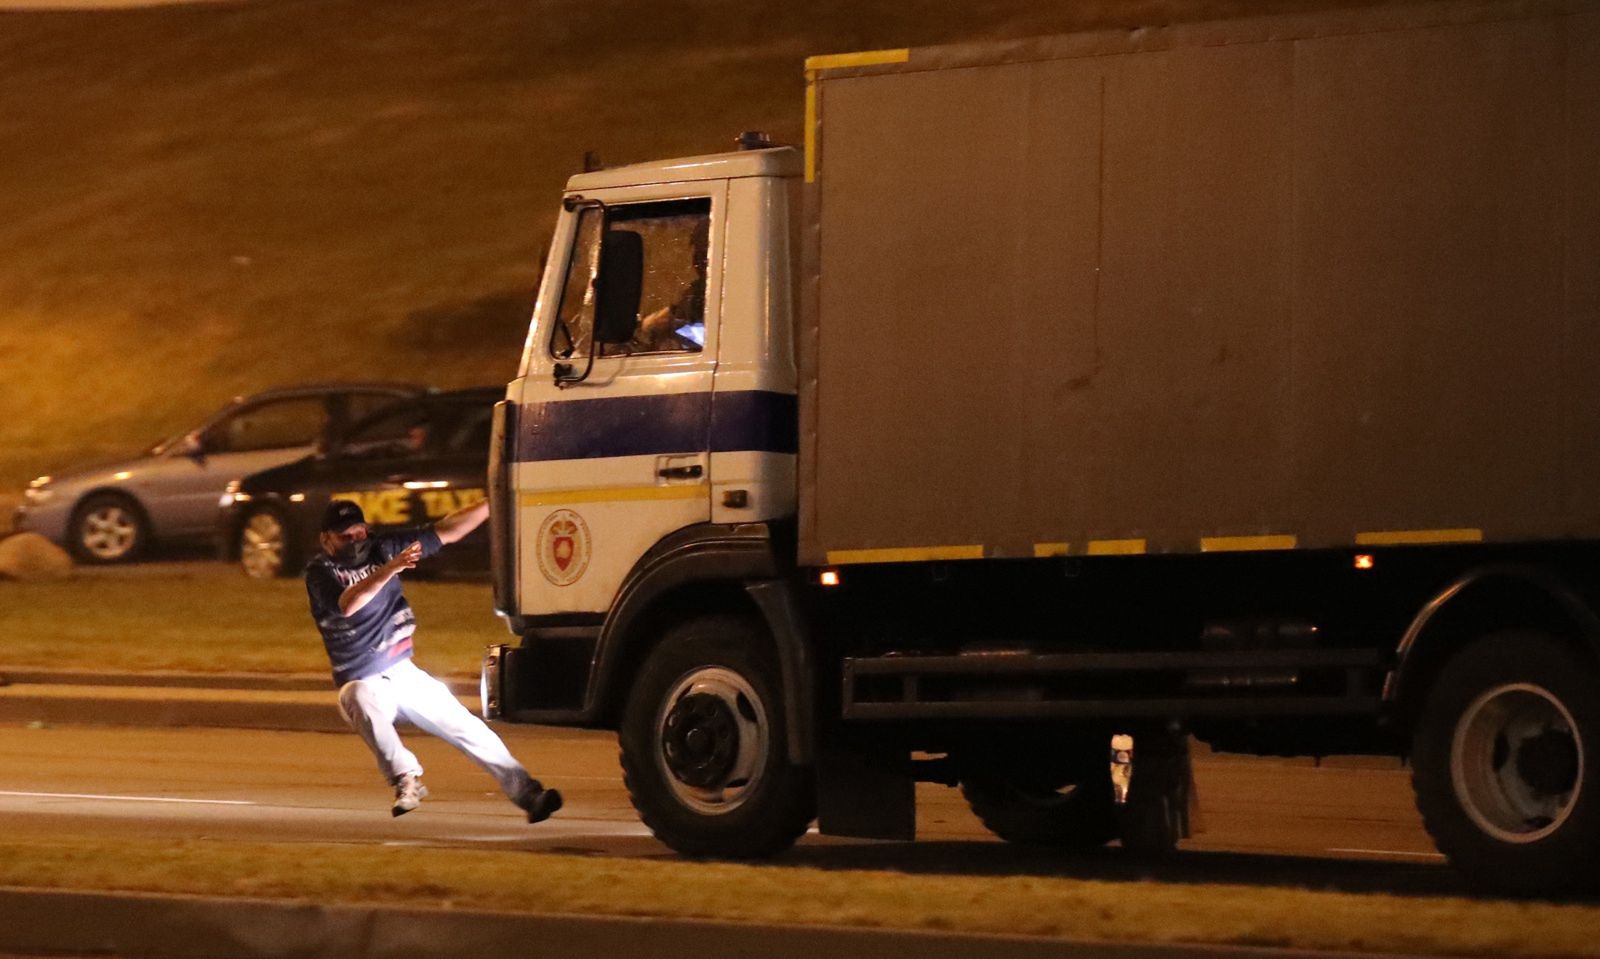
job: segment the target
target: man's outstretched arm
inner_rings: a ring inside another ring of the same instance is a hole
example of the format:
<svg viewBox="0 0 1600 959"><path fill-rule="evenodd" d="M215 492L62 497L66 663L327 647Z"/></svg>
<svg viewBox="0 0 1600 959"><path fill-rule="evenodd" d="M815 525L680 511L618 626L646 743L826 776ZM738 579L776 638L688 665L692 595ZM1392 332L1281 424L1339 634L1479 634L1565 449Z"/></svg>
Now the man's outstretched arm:
<svg viewBox="0 0 1600 959"><path fill-rule="evenodd" d="M401 572L415 568L422 551L420 544L412 543L392 559L376 568L371 574L348 587L340 594L338 603L341 614L349 616L367 606L378 594L388 581Z"/></svg>
<svg viewBox="0 0 1600 959"><path fill-rule="evenodd" d="M437 522L434 529L441 542L447 545L459 541L484 522L489 517L489 505L486 499L473 505L461 508L449 514Z"/></svg>

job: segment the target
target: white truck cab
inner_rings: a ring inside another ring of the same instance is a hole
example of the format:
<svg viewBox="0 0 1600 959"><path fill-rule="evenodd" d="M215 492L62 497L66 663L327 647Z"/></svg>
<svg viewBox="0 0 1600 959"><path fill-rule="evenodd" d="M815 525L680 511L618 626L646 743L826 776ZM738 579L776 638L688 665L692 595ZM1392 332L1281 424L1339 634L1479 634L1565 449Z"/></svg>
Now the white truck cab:
<svg viewBox="0 0 1600 959"><path fill-rule="evenodd" d="M777 147L618 168L572 176L554 235L518 377L506 390L515 434L507 437L509 489L504 492L514 526L515 576L501 580L500 610L515 617L596 617L610 609L628 573L651 547L675 531L699 524L740 524L794 515L796 373L793 357L787 199L802 163L792 148ZM623 333L607 336L603 315L596 347L596 306L610 306L609 291L594 286L602 258L610 265L632 256Z"/></svg>

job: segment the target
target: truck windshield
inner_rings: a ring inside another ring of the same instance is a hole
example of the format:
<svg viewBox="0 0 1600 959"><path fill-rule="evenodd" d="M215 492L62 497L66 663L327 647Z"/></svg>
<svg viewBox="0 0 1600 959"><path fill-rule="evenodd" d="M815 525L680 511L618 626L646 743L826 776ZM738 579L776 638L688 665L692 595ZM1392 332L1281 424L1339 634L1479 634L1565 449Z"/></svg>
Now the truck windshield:
<svg viewBox="0 0 1600 959"><path fill-rule="evenodd" d="M601 356L698 352L705 346L705 295L707 279L710 214L710 198L691 199L583 209L580 216L556 322L549 343L552 356L562 359L588 354L594 317L593 278L603 229L637 232L643 240L644 268L639 323L629 343L601 345Z"/></svg>

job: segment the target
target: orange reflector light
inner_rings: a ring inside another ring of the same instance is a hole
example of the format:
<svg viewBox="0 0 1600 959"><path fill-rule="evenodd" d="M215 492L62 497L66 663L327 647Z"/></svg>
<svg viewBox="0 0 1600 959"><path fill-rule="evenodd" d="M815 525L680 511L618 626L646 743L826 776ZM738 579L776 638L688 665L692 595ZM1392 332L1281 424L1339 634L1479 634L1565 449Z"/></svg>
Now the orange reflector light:
<svg viewBox="0 0 1600 959"><path fill-rule="evenodd" d="M841 580L838 570L831 569L821 571L819 579L821 585L827 587L832 587L840 585Z"/></svg>
<svg viewBox="0 0 1600 959"><path fill-rule="evenodd" d="M1370 554L1359 554L1354 557L1354 567L1358 570L1369 570L1373 569L1375 564L1374 557Z"/></svg>

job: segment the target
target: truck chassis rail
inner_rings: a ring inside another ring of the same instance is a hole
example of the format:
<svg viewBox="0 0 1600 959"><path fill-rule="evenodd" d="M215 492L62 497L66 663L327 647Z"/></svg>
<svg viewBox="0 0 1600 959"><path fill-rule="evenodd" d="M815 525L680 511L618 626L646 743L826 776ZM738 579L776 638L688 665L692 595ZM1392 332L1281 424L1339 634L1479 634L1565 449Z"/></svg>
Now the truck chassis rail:
<svg viewBox="0 0 1600 959"><path fill-rule="evenodd" d="M1099 717L1171 717L1369 715L1378 712L1382 700L1372 689L1384 655L1377 649L1264 650L1119 653L1044 653L1011 651L942 655L895 654L844 659L842 716L845 720L1090 718ZM1179 689L1165 694L1086 695L1053 689L1049 680L1122 679L1168 674L1154 688ZM1331 691L1295 692L1310 676L1332 673Z"/></svg>

